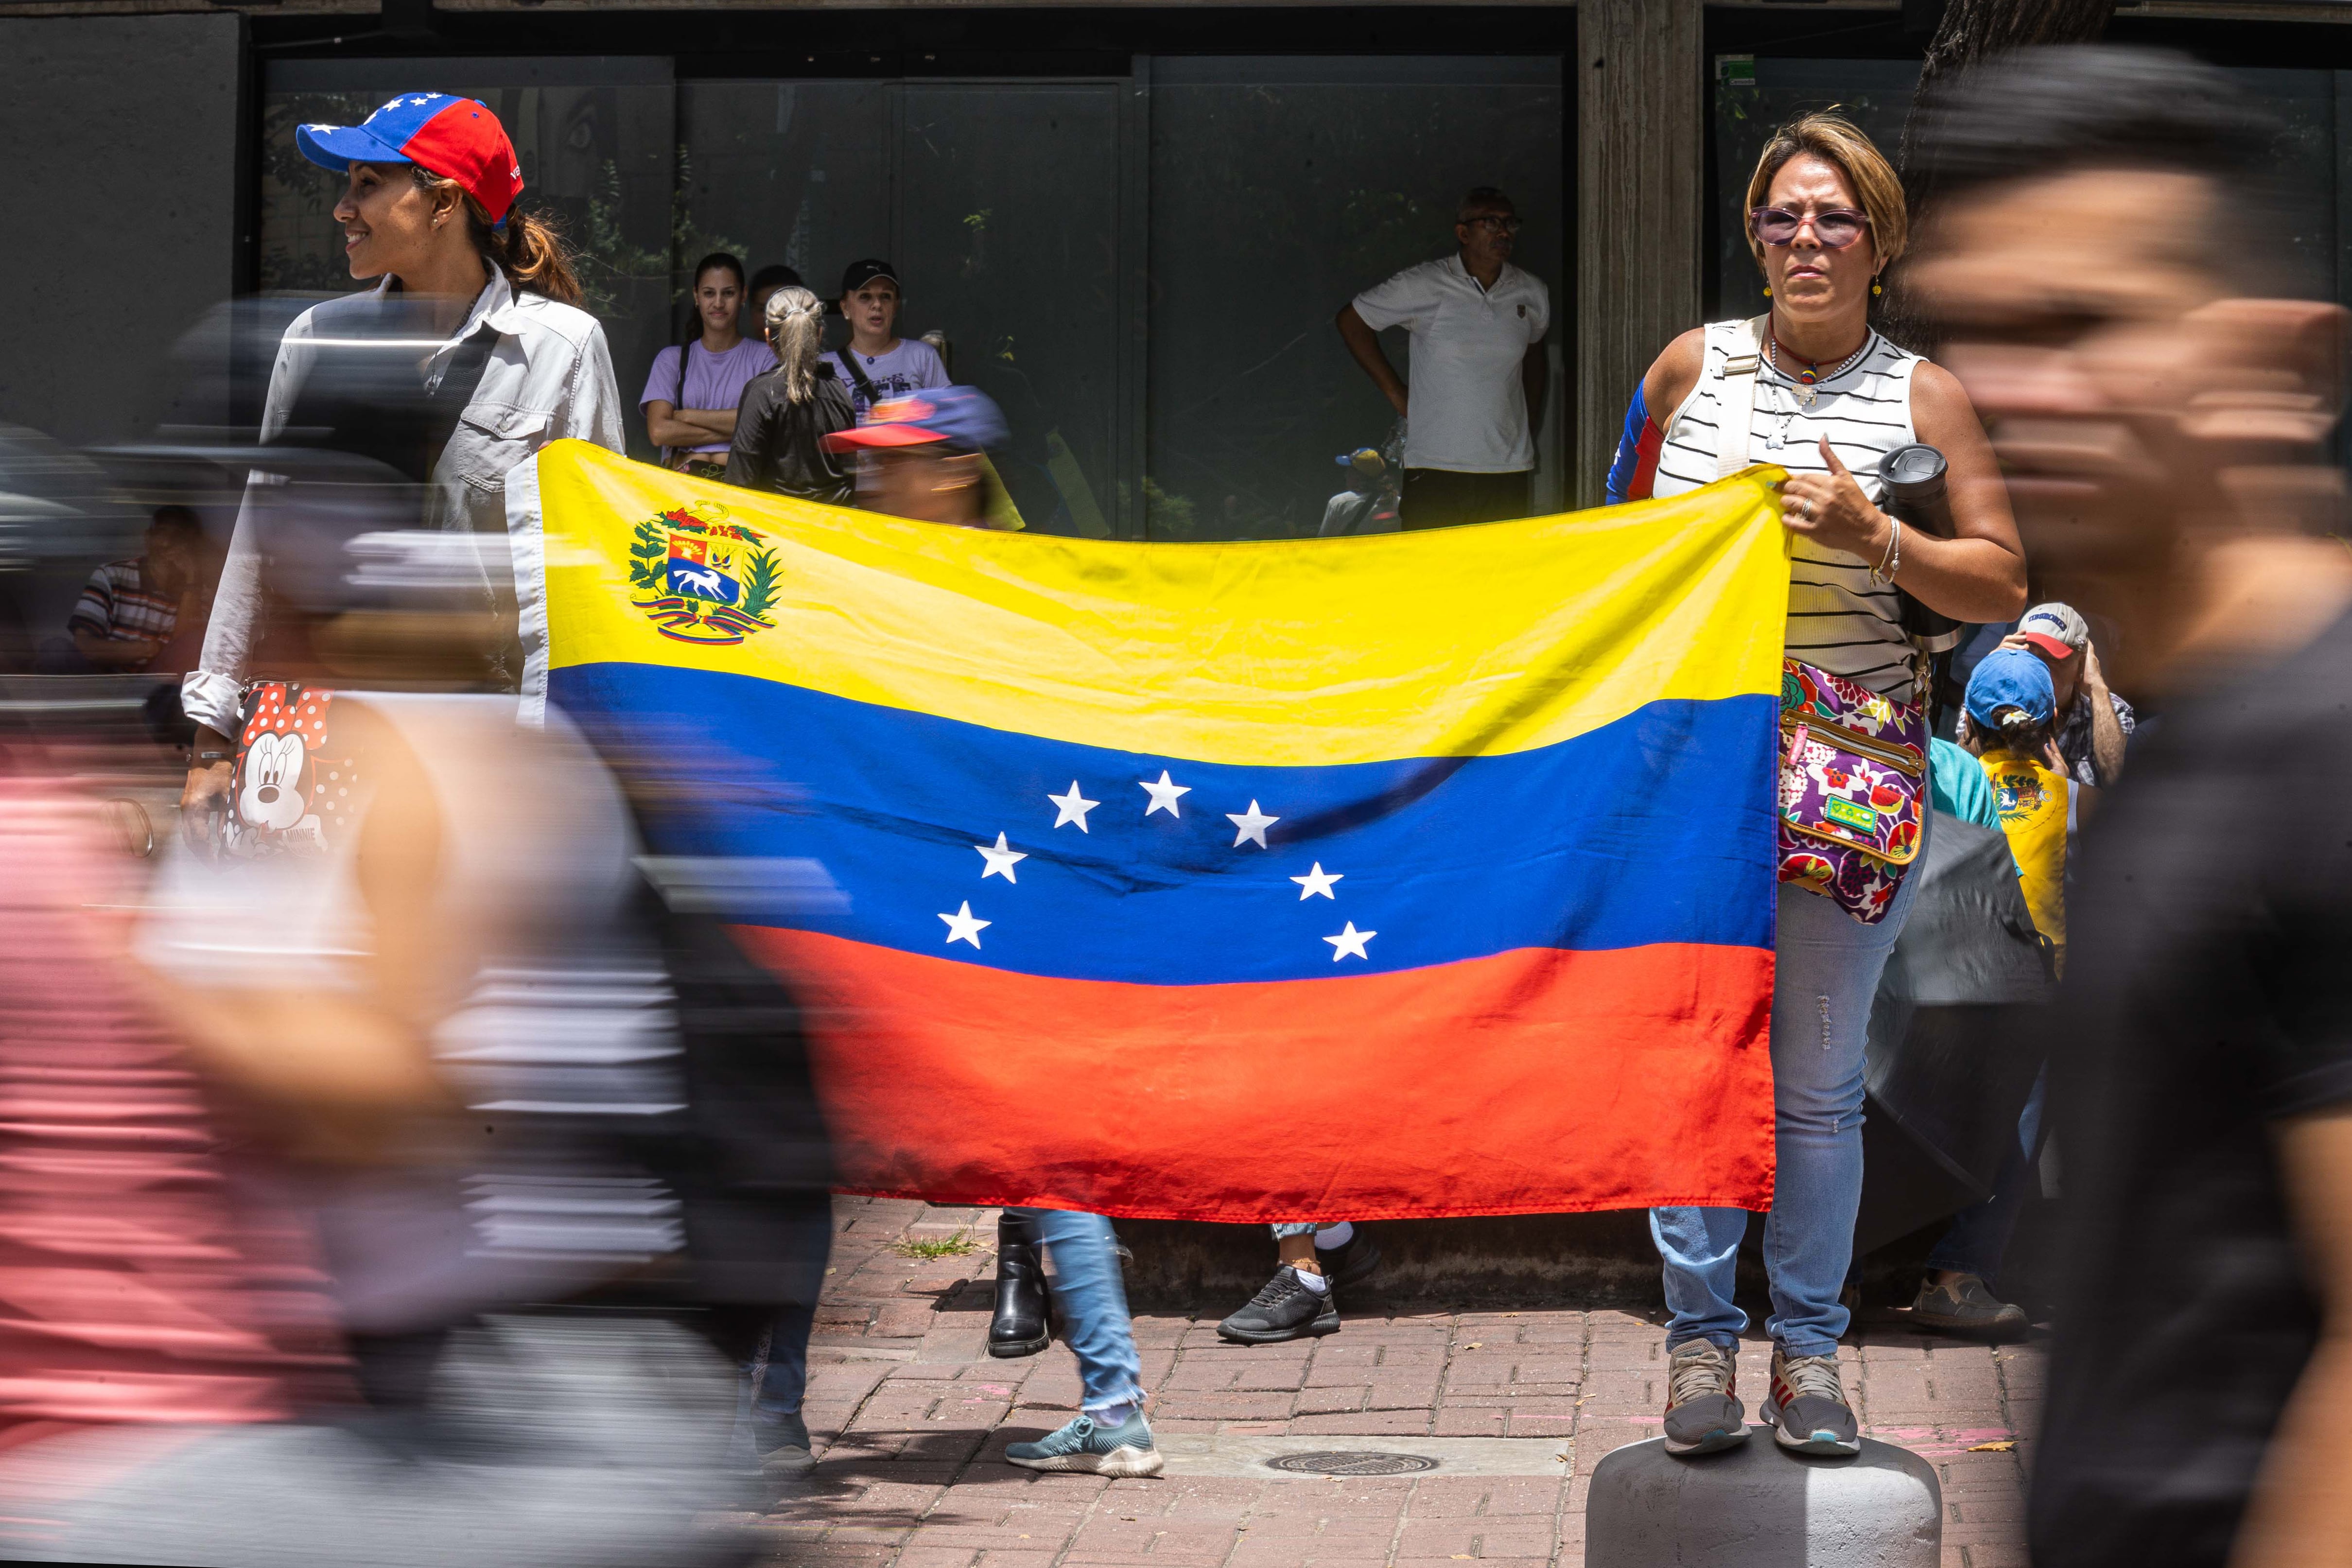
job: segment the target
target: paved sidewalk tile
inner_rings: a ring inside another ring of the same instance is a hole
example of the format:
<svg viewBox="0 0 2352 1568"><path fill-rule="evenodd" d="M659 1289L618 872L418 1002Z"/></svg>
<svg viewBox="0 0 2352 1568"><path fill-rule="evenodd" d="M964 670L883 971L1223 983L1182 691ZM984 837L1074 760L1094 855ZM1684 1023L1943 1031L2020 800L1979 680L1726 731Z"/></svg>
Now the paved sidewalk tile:
<svg viewBox="0 0 2352 1568"><path fill-rule="evenodd" d="M1142 1481L1030 1473L1003 1461L1006 1444L1042 1435L1077 1411L1076 1365L1058 1342L1041 1356L1000 1362L985 1355L995 1211L845 1197L836 1201L835 1250L812 1347L808 1414L821 1463L766 1516L775 1563L887 1568L1451 1568L1461 1563L1581 1568L1585 1494L1592 1469L1613 1447L1658 1436L1665 1366L1659 1319L1621 1310L1430 1308L1351 1315L1339 1335L1288 1346L1234 1347L1216 1339L1213 1326L1228 1303L1204 1302L1194 1319L1156 1312L1135 1325L1155 1429L1185 1436L1187 1455L1227 1436L1226 1454L1362 1449L1412 1454L1414 1440L1525 1439L1494 1448L1538 1473L1339 1477L1280 1472L1179 1458L1167 1477ZM1873 1326L1851 1335L1843 1354L1849 1390L1867 1434L1913 1448L1938 1468L1944 1489L1947 1568L2001 1568L2022 1562L2026 1433L2043 1396L2042 1352L2031 1345L1995 1348ZM1738 1386L1752 1409L1766 1380L1769 1347L1759 1336L1741 1346Z"/></svg>

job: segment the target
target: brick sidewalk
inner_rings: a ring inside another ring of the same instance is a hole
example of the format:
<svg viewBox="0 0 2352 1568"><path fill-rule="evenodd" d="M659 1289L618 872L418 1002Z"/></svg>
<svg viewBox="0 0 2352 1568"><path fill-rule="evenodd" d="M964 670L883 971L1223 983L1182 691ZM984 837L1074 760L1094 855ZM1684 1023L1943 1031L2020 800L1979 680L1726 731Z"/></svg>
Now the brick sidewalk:
<svg viewBox="0 0 2352 1568"><path fill-rule="evenodd" d="M1002 1461L1003 1446L1055 1428L1076 1411L1076 1364L1058 1343L1041 1357L999 1362L985 1357L994 1212L841 1198L832 1277L813 1346L808 1417L822 1458L816 1475L770 1515L780 1562L889 1564L896 1568L1286 1568L1295 1564L1581 1563L1583 1494L1592 1468L1613 1447L1658 1435L1664 1360L1658 1319L1620 1310L1368 1308L1330 1338L1273 1347L1231 1347L1215 1339L1214 1322L1239 1301L1202 1301L1196 1316L1141 1315L1135 1324L1155 1433L1382 1438L1503 1437L1542 1440L1517 1450L1553 1473L1334 1479L1181 1475L1138 1482L1026 1472ZM1851 1338L1845 1352L1848 1388L1869 1435L1909 1447L1937 1467L1944 1490L1947 1568L2000 1568L2022 1562L2022 1449L1977 1450L2032 1429L2041 1393L2041 1352L2028 1346L1991 1349L1874 1326ZM1739 1379L1752 1413L1769 1352L1760 1336L1743 1347ZM902 1243L961 1236L980 1243L972 1253L928 1260L905 1255Z"/></svg>

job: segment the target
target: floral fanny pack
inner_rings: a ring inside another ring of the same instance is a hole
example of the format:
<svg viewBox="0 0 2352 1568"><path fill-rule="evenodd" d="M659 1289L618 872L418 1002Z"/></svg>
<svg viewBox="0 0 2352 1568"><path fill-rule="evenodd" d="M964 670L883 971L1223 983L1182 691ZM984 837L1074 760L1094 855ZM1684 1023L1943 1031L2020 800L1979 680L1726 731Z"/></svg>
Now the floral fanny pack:
<svg viewBox="0 0 2352 1568"><path fill-rule="evenodd" d="M1784 658L1780 719L1781 739L1779 779L1778 879L1833 900L1857 921L1869 925L1884 919L1909 866L1920 850L1927 763L1927 725L1922 706L1895 701L1827 671Z"/></svg>

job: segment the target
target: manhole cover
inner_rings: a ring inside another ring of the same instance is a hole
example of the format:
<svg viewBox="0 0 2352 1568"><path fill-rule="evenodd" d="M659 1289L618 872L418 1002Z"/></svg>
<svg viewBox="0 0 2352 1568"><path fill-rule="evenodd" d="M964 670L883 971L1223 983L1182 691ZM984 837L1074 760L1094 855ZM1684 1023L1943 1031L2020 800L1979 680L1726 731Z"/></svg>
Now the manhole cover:
<svg viewBox="0 0 2352 1568"><path fill-rule="evenodd" d="M1440 1468L1438 1459L1409 1454L1366 1451L1316 1451L1284 1455L1265 1460L1265 1467L1284 1472L1348 1476L1389 1476L1425 1472Z"/></svg>

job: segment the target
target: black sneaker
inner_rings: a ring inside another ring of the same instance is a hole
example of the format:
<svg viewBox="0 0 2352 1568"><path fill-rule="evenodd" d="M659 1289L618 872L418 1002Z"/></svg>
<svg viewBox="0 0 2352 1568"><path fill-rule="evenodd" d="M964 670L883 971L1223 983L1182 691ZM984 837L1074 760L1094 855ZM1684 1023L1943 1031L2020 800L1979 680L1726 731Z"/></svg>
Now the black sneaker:
<svg viewBox="0 0 2352 1568"><path fill-rule="evenodd" d="M771 1479L796 1479L809 1474L815 1466L809 1432L803 1415L795 1413L761 1422L758 1436L761 1469Z"/></svg>
<svg viewBox="0 0 2352 1568"><path fill-rule="evenodd" d="M1951 1287L1938 1288L1931 1279L1924 1279L1910 1313L1915 1322L1941 1330L1992 1339L2022 1336L2031 1326L2024 1309L1998 1300L1978 1275L1963 1273Z"/></svg>
<svg viewBox="0 0 2352 1568"><path fill-rule="evenodd" d="M1317 1249L1317 1258L1326 1278L1335 1289L1342 1289L1361 1283L1376 1272L1383 1258L1377 1245L1359 1226L1353 1231L1349 1241L1339 1247Z"/></svg>
<svg viewBox="0 0 2352 1568"><path fill-rule="evenodd" d="M1217 1330L1222 1339L1239 1343L1276 1343L1312 1335L1325 1335L1338 1331L1341 1325L1332 1287L1318 1293L1302 1283L1298 1270L1287 1264L1279 1267L1250 1302L1223 1321Z"/></svg>
<svg viewBox="0 0 2352 1568"><path fill-rule="evenodd" d="M1733 1353L1706 1339L1696 1339L1673 1348L1669 1357L1668 1396L1664 1420L1664 1447L1669 1455L1690 1456L1715 1452L1744 1442L1748 1435L1743 1404L1736 1397L1736 1363Z"/></svg>

